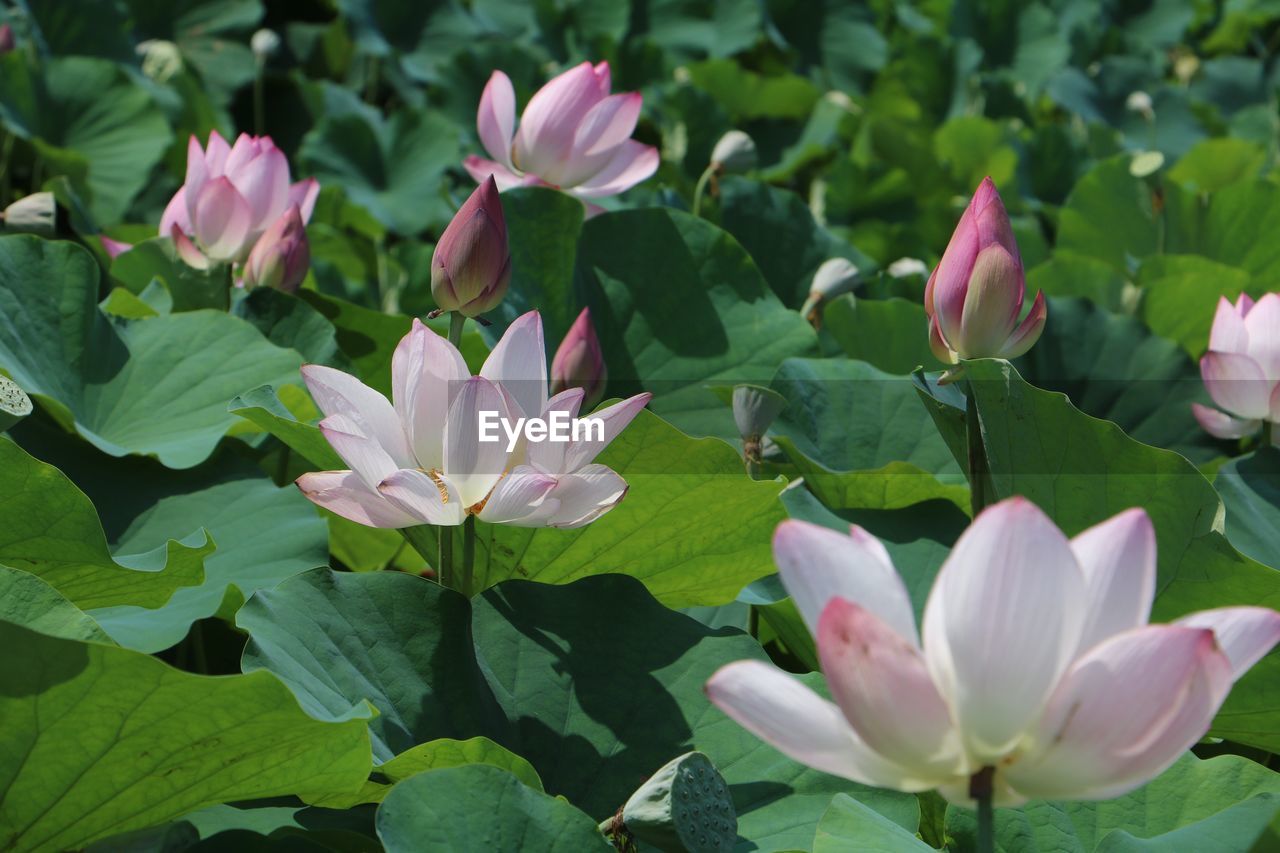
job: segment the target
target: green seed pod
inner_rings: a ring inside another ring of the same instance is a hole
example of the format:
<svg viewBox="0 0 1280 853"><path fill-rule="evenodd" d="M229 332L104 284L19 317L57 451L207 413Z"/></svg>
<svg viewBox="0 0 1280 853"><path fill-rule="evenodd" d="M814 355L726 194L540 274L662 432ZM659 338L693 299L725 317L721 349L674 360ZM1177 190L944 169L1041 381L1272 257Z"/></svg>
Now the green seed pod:
<svg viewBox="0 0 1280 853"><path fill-rule="evenodd" d="M16 424L24 417L30 414L32 410L32 404L28 396L16 383L4 376L0 376L0 432L4 432Z"/></svg>
<svg viewBox="0 0 1280 853"><path fill-rule="evenodd" d="M700 752L691 752L674 759L656 773L630 797L622 811L622 823L635 838L669 853L716 853L733 849L737 836L737 818L727 785L708 757Z"/></svg>

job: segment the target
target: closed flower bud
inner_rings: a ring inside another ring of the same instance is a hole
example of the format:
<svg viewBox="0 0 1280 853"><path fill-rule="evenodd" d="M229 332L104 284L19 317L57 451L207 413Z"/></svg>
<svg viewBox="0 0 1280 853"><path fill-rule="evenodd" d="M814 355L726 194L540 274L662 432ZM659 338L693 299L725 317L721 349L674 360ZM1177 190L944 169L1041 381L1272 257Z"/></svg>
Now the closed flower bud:
<svg viewBox="0 0 1280 853"><path fill-rule="evenodd" d="M712 166L729 173L744 173L756 167L757 159L757 148L751 137L740 130L731 130L722 136L715 146L711 158Z"/></svg>
<svg viewBox="0 0 1280 853"><path fill-rule="evenodd" d="M814 275L809 295L801 310L801 314L817 328L820 324L822 307L838 296L853 291L860 280L860 274L856 266L844 258L837 257L826 260L818 269Z"/></svg>
<svg viewBox="0 0 1280 853"><path fill-rule="evenodd" d="M582 388L584 392L582 409L588 411L602 399L607 382L607 370L600 343L590 319L589 308L584 308L562 341L552 361L550 392L552 396L570 388Z"/></svg>
<svg viewBox="0 0 1280 853"><path fill-rule="evenodd" d="M993 182L989 177L983 181L964 212L943 255L926 286L923 305L930 319L930 346L942 361L991 357L1012 358L1025 353L1039 338L1047 316L1043 292L1038 295L1027 317L1019 324L1026 289L1022 264L1009 219Z"/></svg>
<svg viewBox="0 0 1280 853"><path fill-rule="evenodd" d="M474 317L492 309L501 302L506 293L511 273L507 230L497 187L490 176L472 194L459 210L440 238L433 255L431 287L434 300L441 311L457 311L468 317Z"/></svg>
<svg viewBox="0 0 1280 853"><path fill-rule="evenodd" d="M264 28L258 30L252 35L250 43L251 49L255 56L260 62L264 61L279 49L281 41L279 35L271 29Z"/></svg>
<svg viewBox="0 0 1280 853"><path fill-rule="evenodd" d="M247 287L269 287L288 292L296 292L305 277L309 267L309 245L299 208L295 205L290 207L263 235L253 247L244 268L244 282Z"/></svg>

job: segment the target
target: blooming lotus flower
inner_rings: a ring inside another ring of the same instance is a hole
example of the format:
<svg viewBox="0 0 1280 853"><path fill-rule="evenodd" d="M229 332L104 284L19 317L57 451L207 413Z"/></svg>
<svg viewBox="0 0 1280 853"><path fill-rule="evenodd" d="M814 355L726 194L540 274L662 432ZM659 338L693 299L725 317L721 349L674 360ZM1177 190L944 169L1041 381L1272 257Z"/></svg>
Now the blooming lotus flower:
<svg viewBox="0 0 1280 853"><path fill-rule="evenodd" d="M306 275L310 263L309 246L301 214L297 205L292 205L255 243L245 264L243 280L246 287L270 287L288 292L296 292Z"/></svg>
<svg viewBox="0 0 1280 853"><path fill-rule="evenodd" d="M496 184L492 178L486 178L456 213L437 243L431 263L431 287L433 298L441 311L457 311L468 317L474 317L496 307L505 296L511 276L511 267L506 224Z"/></svg>
<svg viewBox="0 0 1280 853"><path fill-rule="evenodd" d="M1156 541L1150 520L1140 508L1123 512L1069 540L1033 503L1016 497L982 511L958 541L934 581L919 634L906 588L880 542L855 525L849 535L797 521L782 522L774 536L774 554L784 583L814 637L833 703L786 674L757 660L733 663L719 670L706 685L711 700L739 723L799 762L861 783L911 792L937 788L951 802L969 803L969 778L992 767L995 804L1014 805L1028 798L1105 799L1125 793L1162 772L1205 733L1233 683L1280 639L1280 614L1265 607L1231 607L1194 613L1171 624L1147 624L1156 581Z"/></svg>
<svg viewBox="0 0 1280 853"><path fill-rule="evenodd" d="M493 176L500 190L522 185L550 185L583 199L616 195L651 176L656 170L660 159L656 149L630 139L640 113L642 97L639 93L610 95L611 80L608 62L583 63L553 78L530 99L516 128L516 99L510 79L501 71L494 71L483 92L476 117L480 141L492 159L468 156L463 165L477 182Z"/></svg>
<svg viewBox="0 0 1280 853"><path fill-rule="evenodd" d="M471 514L487 522L530 527L578 527L597 519L622 500L628 485L613 470L592 461L652 397L643 393L593 414L604 422L601 435L586 431L580 440L564 442L522 440L510 451L507 441L480 442L481 412L493 412L512 425L518 417L549 417L556 410L576 418L584 393L576 387L549 398L541 318L532 311L514 321L487 359L479 376L472 377L455 346L416 320L394 353L392 367L393 402L346 373L318 365L303 366L304 379L324 417L319 428L350 469L303 474L296 484L311 501L355 522L375 527L396 528L425 524L459 525Z"/></svg>
<svg viewBox="0 0 1280 853"><path fill-rule="evenodd" d="M203 150L194 136L189 139L186 181L164 210L159 231L161 236L173 236L185 260L196 248L211 260L219 262L243 261L259 237L292 206L298 206L303 223L309 221L320 187L313 178L291 184L287 160L270 138L240 134L233 148L214 130ZM195 245L191 245L189 237L194 237Z"/></svg>
<svg viewBox="0 0 1280 853"><path fill-rule="evenodd" d="M1018 323L1026 290L1022 263L1006 211L993 182L987 176L976 191L957 226L939 264L928 280L923 303L930 320L930 346L941 362L954 363L960 358L1013 358L1026 352L1039 339L1047 314L1043 292L1038 294L1026 319Z"/></svg>
<svg viewBox="0 0 1280 853"><path fill-rule="evenodd" d="M1192 404L1195 417L1206 431L1218 438L1235 439L1255 433L1265 421L1280 422L1280 294L1270 292L1256 302L1243 293L1233 306L1226 298L1220 298L1211 331L1209 349L1200 362L1202 377L1209 395L1224 413L1199 404ZM1280 437L1273 433L1273 441L1280 441Z"/></svg>
<svg viewBox="0 0 1280 853"><path fill-rule="evenodd" d="M558 348L552 360L550 393L554 395L567 389L576 387L584 390L583 406L589 409L599 402L603 396L607 380L607 370L600 343L591 322L589 308L583 308Z"/></svg>

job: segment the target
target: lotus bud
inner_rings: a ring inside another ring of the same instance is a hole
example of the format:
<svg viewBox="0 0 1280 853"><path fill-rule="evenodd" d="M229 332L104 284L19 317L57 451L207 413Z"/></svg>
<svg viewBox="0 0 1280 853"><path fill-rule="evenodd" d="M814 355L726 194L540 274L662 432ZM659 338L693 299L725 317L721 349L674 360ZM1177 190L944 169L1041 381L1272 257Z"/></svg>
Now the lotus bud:
<svg viewBox="0 0 1280 853"><path fill-rule="evenodd" d="M492 309L504 299L510 279L511 267L506 225L495 180L489 176L472 194L459 210L440 238L433 255L431 287L434 300L441 311L457 311L468 317L474 317Z"/></svg>
<svg viewBox="0 0 1280 853"><path fill-rule="evenodd" d="M251 38L250 45L255 57L260 63L264 62L279 49L281 41L279 35L274 31L268 28L263 28L256 31Z"/></svg>
<svg viewBox="0 0 1280 853"><path fill-rule="evenodd" d="M1047 312L1043 293L1039 293L1026 318L1019 324L1026 289L1022 264L1007 213L990 177L983 180L962 216L942 257L925 287L924 306L930 320L930 346L942 362L988 357L1012 358L1024 353L1040 338Z"/></svg>
<svg viewBox="0 0 1280 853"><path fill-rule="evenodd" d="M0 374L0 433L8 430L24 417L30 414L32 410L32 404L28 396L15 382Z"/></svg>
<svg viewBox="0 0 1280 853"><path fill-rule="evenodd" d="M120 255L133 249L133 244L115 240L103 235L99 235L99 240L108 257L113 260Z"/></svg>
<svg viewBox="0 0 1280 853"><path fill-rule="evenodd" d="M57 206L55 196L50 192L38 192L19 199L7 207L3 212L4 229L8 231L30 233L51 237L55 235L57 222Z"/></svg>
<svg viewBox="0 0 1280 853"><path fill-rule="evenodd" d="M856 266L846 259L837 257L829 259L820 266L814 275L809 295L800 312L815 328L820 326L822 309L825 304L840 295L853 291L860 281L860 274Z"/></svg>
<svg viewBox="0 0 1280 853"><path fill-rule="evenodd" d="M10 52L15 49L16 44L14 35L11 26L6 23L0 26L0 54L4 54Z"/></svg>
<svg viewBox="0 0 1280 853"><path fill-rule="evenodd" d="M1154 108L1151 96L1147 93L1140 90L1136 90L1129 95L1126 100L1126 109L1142 116L1145 120L1149 122L1154 120Z"/></svg>
<svg viewBox="0 0 1280 853"><path fill-rule="evenodd" d="M309 267L309 245L299 208L294 204L257 240L244 267L244 283L246 287L269 287L291 293L296 292L306 275Z"/></svg>
<svg viewBox="0 0 1280 853"><path fill-rule="evenodd" d="M929 269L923 261L915 258L904 257L893 262L887 267L887 271L890 276L896 278L906 278L914 276L927 277L929 273Z"/></svg>
<svg viewBox="0 0 1280 853"><path fill-rule="evenodd" d="M553 395L570 388L578 387L584 390L582 409L588 411L602 399L607 382L607 370L600 343L590 319L589 308L584 308L562 341L552 361L550 391Z"/></svg>
<svg viewBox="0 0 1280 853"><path fill-rule="evenodd" d="M729 173L745 173L756 167L757 159L757 148L752 138L744 132L734 129L724 134L714 147L711 158L712 169Z"/></svg>
<svg viewBox="0 0 1280 853"><path fill-rule="evenodd" d="M733 850L737 836L737 817L727 784L707 756L699 752L690 752L671 761L656 773L628 799L621 812L622 826L634 837L663 851L693 851L697 853Z"/></svg>

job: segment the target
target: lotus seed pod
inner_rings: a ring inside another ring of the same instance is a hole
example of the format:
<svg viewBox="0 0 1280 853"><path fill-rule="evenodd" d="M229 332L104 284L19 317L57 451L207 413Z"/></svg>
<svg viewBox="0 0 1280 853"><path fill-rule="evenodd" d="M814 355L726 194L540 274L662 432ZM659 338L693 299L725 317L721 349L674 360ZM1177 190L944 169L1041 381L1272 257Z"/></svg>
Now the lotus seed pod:
<svg viewBox="0 0 1280 853"><path fill-rule="evenodd" d="M16 424L20 420L32 412L32 404L28 396L15 382L4 376L0 376L0 432L6 431Z"/></svg>
<svg viewBox="0 0 1280 853"><path fill-rule="evenodd" d="M820 324L822 310L825 305L838 296L854 290L860 281L860 273L856 266L845 258L837 257L826 260L814 274L809 295L801 308L801 314L816 327Z"/></svg>
<svg viewBox="0 0 1280 853"><path fill-rule="evenodd" d="M273 55L279 49L281 42L280 36L274 31L267 28L257 30L252 36L250 43L251 49L260 62Z"/></svg>
<svg viewBox="0 0 1280 853"><path fill-rule="evenodd" d="M724 134L714 147L711 158L712 165L728 173L744 173L756 167L757 159L757 148L752 138L747 134L739 130L731 130Z"/></svg>
<svg viewBox="0 0 1280 853"><path fill-rule="evenodd" d="M55 236L57 222L56 203L54 195L49 192L38 192L17 200L6 208L3 213L4 227L6 231L32 233L48 237Z"/></svg>
<svg viewBox="0 0 1280 853"><path fill-rule="evenodd" d="M691 752L670 761L632 795L622 810L622 821L628 831L639 840L671 853L716 853L733 849L737 836L737 818L727 785L708 757L700 752Z"/></svg>
<svg viewBox="0 0 1280 853"><path fill-rule="evenodd" d="M898 278L905 278L917 275L926 279L930 272L929 268L922 260L908 257L903 257L891 263L886 270L891 277Z"/></svg>

